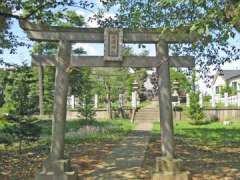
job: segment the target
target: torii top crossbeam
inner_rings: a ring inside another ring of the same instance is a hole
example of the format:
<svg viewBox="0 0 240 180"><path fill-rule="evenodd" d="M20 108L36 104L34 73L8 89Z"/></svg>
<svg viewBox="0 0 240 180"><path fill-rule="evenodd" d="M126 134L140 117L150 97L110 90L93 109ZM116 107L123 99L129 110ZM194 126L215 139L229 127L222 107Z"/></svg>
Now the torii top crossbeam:
<svg viewBox="0 0 240 180"><path fill-rule="evenodd" d="M158 29L139 29L135 30L127 29L112 29L108 30L101 28L81 28L49 26L37 24L33 24L26 21L20 21L21 27L27 32L28 36L31 40L40 41L66 41L70 43L78 42L87 43L104 43L104 56L86 56L76 57L72 56L70 64L71 66L80 67L143 67L147 68L152 67L158 67L160 62L158 57L140 57L138 56L122 57L121 48L122 43L152 43L156 44L160 41L164 41L168 44L175 43L190 43L196 41L197 37L196 33L190 32L185 28L178 29L174 31L168 31L162 32ZM194 67L194 58L190 56L170 56L169 59L170 66L177 67ZM50 56L32 55L32 61L33 65L56 65L56 57ZM113 52L113 55L110 53Z"/></svg>
<svg viewBox="0 0 240 180"><path fill-rule="evenodd" d="M55 41L64 40L73 42L96 43L104 43L104 28L82 28L64 27L50 26L35 24L30 23L26 21L20 21L21 28L27 32L30 39L38 41ZM135 30L127 29L123 29L123 43L156 43L160 40L164 40L168 43L189 43L197 41L197 33L189 32L189 28L183 27L173 31L166 30L165 33L158 29L133 29Z"/></svg>

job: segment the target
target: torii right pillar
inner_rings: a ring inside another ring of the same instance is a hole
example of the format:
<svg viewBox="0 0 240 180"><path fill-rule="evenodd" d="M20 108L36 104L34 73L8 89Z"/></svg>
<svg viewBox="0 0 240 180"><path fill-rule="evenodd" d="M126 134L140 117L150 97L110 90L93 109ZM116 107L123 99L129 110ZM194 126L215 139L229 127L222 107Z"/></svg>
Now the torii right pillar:
<svg viewBox="0 0 240 180"><path fill-rule="evenodd" d="M190 173L182 170L181 165L181 159L175 159L175 154L174 131L173 124L172 109L171 92L170 81L169 66L170 68L169 62L168 45L166 41L160 40L156 47L158 57L160 61L160 65L157 69L158 76L159 94L160 119L161 139L161 150L162 156L156 158L156 168L152 175L152 180L190 180Z"/></svg>

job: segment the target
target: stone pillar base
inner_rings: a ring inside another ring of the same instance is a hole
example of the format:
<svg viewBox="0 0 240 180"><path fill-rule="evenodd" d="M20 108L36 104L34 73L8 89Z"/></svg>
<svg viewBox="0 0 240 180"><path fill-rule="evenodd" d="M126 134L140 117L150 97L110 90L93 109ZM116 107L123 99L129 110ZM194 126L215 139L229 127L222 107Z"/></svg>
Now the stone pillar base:
<svg viewBox="0 0 240 180"><path fill-rule="evenodd" d="M154 172L152 174L151 180L189 180L191 179L190 174L191 173L187 171L183 171L181 167L181 162L183 162L179 159L174 159L166 157L157 157L156 160L156 168Z"/></svg>
<svg viewBox="0 0 240 180"><path fill-rule="evenodd" d="M78 178L77 172L71 169L69 160L55 160L49 156L49 157L43 164L43 170L35 175L35 180L77 180Z"/></svg>
<svg viewBox="0 0 240 180"><path fill-rule="evenodd" d="M66 172L61 174L57 174L53 172L43 173L39 172L41 173L39 173L35 176L35 180L77 180L78 178L77 174L74 172Z"/></svg>

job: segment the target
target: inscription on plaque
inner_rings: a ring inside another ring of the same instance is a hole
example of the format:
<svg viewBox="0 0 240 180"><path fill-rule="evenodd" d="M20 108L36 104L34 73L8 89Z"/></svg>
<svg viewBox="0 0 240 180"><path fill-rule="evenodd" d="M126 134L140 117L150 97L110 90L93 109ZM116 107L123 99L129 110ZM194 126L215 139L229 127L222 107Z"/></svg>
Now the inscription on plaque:
<svg viewBox="0 0 240 180"><path fill-rule="evenodd" d="M108 28L104 30L104 60L109 61L121 61L122 59L122 48L121 50L122 44L122 38L123 34L122 30L118 29Z"/></svg>
<svg viewBox="0 0 240 180"><path fill-rule="evenodd" d="M118 56L118 34L116 33L110 33L109 36L109 56L114 56L114 57Z"/></svg>

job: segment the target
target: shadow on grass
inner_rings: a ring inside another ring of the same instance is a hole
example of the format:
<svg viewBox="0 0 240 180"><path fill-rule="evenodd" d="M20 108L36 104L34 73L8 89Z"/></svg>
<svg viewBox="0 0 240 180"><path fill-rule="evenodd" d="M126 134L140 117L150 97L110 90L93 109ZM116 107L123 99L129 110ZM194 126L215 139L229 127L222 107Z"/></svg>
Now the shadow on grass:
<svg viewBox="0 0 240 180"><path fill-rule="evenodd" d="M220 146L231 145L231 147L238 147L240 144L240 130L238 129L232 129L220 128L216 129L202 128L196 129L187 128L183 129L177 129L176 132L176 136L180 136L183 138L189 139L193 141L194 143L198 143L208 145L215 145Z"/></svg>
<svg viewBox="0 0 240 180"><path fill-rule="evenodd" d="M220 126L216 127L209 125L209 127L205 126L199 126L185 127L181 126L175 128L175 133L176 153L177 157L183 160L183 166L186 170L190 171L194 180L198 180L207 179L207 180L224 179L224 178L234 180L240 177L240 132L239 127L233 127L235 126L225 128ZM156 156L161 156L161 149L160 134L155 131L152 136L146 155L146 166L149 168L154 168L154 164Z"/></svg>

